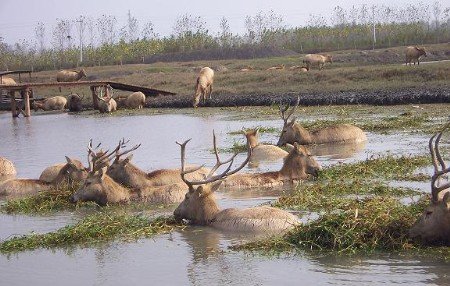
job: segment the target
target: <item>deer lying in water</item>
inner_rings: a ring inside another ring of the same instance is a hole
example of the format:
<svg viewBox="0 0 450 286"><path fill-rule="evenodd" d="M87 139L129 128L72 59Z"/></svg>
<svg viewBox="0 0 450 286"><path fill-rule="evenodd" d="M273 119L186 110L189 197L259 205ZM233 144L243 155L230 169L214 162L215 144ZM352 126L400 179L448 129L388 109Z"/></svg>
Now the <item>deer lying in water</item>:
<svg viewBox="0 0 450 286"><path fill-rule="evenodd" d="M186 192L183 182L177 183L173 172L153 172L153 180L147 174L130 163L131 155L120 161L120 157L138 148L140 144L135 146L129 150L123 151L126 146L126 143L123 139L113 151L116 158L109 168L107 167L110 157L97 158L91 155L96 153L92 148L92 146L88 146L88 156L91 156L89 171L88 175L83 185L71 198L71 202L86 201L93 201L100 205L105 205L109 203L126 203L132 201L137 201L162 204L168 204L182 201ZM179 169L177 173L179 176ZM200 172L196 175L199 176Z"/></svg>
<svg viewBox="0 0 450 286"><path fill-rule="evenodd" d="M434 168L434 173L431 180L431 193L432 195L431 204L427 207L422 215L411 228L409 234L413 238L419 238L426 244L444 244L450 247L450 181L443 185L437 186L441 178L450 172L450 167L447 167L439 151L439 143L444 130L449 127L450 123L448 123L444 129L430 138L429 147ZM435 139L434 146L433 145L433 140Z"/></svg>
<svg viewBox="0 0 450 286"><path fill-rule="evenodd" d="M125 148L125 144L129 143L122 140L117 148L114 161L108 169L107 174L117 182L132 189L142 190L147 188L152 187L176 184L184 184L179 175L180 169L162 169L147 173L142 170L133 164L131 162L133 156L132 154L122 160L121 157L135 150L140 147L140 144L128 150L120 152L121 149ZM190 179L197 180L202 178L208 174L209 170L205 168L201 168L190 174Z"/></svg>
<svg viewBox="0 0 450 286"><path fill-rule="evenodd" d="M362 142L367 140L365 133L359 128L353 125L347 124L338 124L320 129L316 130L310 132L297 123L295 118L288 122L289 118L294 114L296 108L299 104L299 97L295 106L291 109L287 115L286 114L290 106L288 105L279 107L281 116L284 122L283 128L277 145L282 146L288 143L292 144L296 142L302 145L333 143L348 143L352 142L357 143Z"/></svg>
<svg viewBox="0 0 450 286"><path fill-rule="evenodd" d="M216 152L217 163L205 179L197 181L190 181L185 176L192 171L185 171L185 148L190 139L181 144L177 142L181 148L181 178L186 184L189 190L181 204L174 210L174 215L176 219L184 219L189 220L191 224L198 225L203 225L225 230L248 232L283 232L293 228L300 223L297 217L283 210L267 206L242 209L231 208L220 210L215 199L214 193L219 187L223 179L238 172L248 163L252 153L252 149L247 141L247 156L240 166L231 171L234 160L237 154L235 154L228 160L221 162ZM225 170L221 173L217 175L212 175L224 164L228 164Z"/></svg>
<svg viewBox="0 0 450 286"><path fill-rule="evenodd" d="M275 160L283 158L287 156L288 152L276 146L272 145L263 144L259 143L259 129L250 129L252 130L243 131L243 133L249 143L252 150L252 155L250 159L251 162L254 161Z"/></svg>
<svg viewBox="0 0 450 286"><path fill-rule="evenodd" d="M282 168L278 171L267 172L263 173L245 174L238 174L231 176L224 180L223 185L225 187L245 188L260 187L268 187L279 186L293 183L297 181L309 179L309 178L318 176L318 172L321 168L320 164L314 159L306 148L294 142L293 148L285 159Z"/></svg>

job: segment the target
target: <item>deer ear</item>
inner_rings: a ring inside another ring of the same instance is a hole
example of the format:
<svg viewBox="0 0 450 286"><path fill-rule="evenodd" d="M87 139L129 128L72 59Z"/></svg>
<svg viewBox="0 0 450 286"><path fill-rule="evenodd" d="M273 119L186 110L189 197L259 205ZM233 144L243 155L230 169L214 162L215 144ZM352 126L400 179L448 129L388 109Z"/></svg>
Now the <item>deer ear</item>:
<svg viewBox="0 0 450 286"><path fill-rule="evenodd" d="M99 171L99 173L101 180L104 180L105 177L107 172L107 167L105 166L106 167L102 167Z"/></svg>
<svg viewBox="0 0 450 286"><path fill-rule="evenodd" d="M66 160L69 165L74 165L74 163L72 159L66 156L65 155Z"/></svg>
<svg viewBox="0 0 450 286"><path fill-rule="evenodd" d="M123 160L123 164L126 165L130 162L133 156L133 154L130 154L128 157Z"/></svg>
<svg viewBox="0 0 450 286"><path fill-rule="evenodd" d="M260 128L256 128L254 132L255 135L258 135L260 130Z"/></svg>
<svg viewBox="0 0 450 286"><path fill-rule="evenodd" d="M196 192L198 193L198 197L200 198L204 197L209 193L207 189L206 190L203 186L199 186L198 188L197 186Z"/></svg>
<svg viewBox="0 0 450 286"><path fill-rule="evenodd" d="M211 184L211 191L214 192L219 188L223 181L221 180L218 181Z"/></svg>
<svg viewBox="0 0 450 286"><path fill-rule="evenodd" d="M443 199L444 205L445 203L448 210L450 209L450 192L448 192L444 195Z"/></svg>
<svg viewBox="0 0 450 286"><path fill-rule="evenodd" d="M293 126L296 120L296 117L294 117L288 124L288 126Z"/></svg>

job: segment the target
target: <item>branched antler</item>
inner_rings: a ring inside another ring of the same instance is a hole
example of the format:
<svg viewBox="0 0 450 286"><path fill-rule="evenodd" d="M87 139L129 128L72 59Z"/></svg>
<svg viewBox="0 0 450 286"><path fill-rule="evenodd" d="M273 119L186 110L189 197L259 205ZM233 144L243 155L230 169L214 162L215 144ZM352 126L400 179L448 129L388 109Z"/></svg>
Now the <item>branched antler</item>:
<svg viewBox="0 0 450 286"><path fill-rule="evenodd" d="M447 168L445 163L441 155L439 150L439 146L440 140L444 131L450 126L450 122L448 122L441 131L432 136L429 141L429 147L434 168L434 173L431 179L431 183L432 201L437 203L439 199L439 193L444 190L450 187L450 182L440 186L437 186L440 177L445 174L450 172L450 167Z"/></svg>
<svg viewBox="0 0 450 286"><path fill-rule="evenodd" d="M227 178L227 177L236 173L244 167L248 162L252 153L252 149L247 139L247 156L245 160L235 169L231 170L234 160L238 153L233 154L232 157L225 161L221 161L218 151L216 141L216 137L213 131L213 142L215 155L216 159L216 163L204 180L198 181L190 181L185 178L186 174L194 172L198 170L204 166L201 166L187 171L185 168L185 148L187 144L191 139L187 140L183 143L176 142L181 148L181 175L182 179L189 187L193 187L195 185L201 185L214 182L220 180ZM227 163L228 165L224 171L217 175L213 175L219 168Z"/></svg>
<svg viewBox="0 0 450 286"><path fill-rule="evenodd" d="M120 158L120 157L133 151L137 149L141 146L141 143L134 146L131 149L120 152L118 152L122 149L126 148L126 144L130 143L129 142L129 140L125 141L125 140L123 137L122 140L120 140L118 145L115 150L115 159L117 162Z"/></svg>
<svg viewBox="0 0 450 286"><path fill-rule="evenodd" d="M280 115L284 122L284 125L286 125L289 119L294 113L300 101L300 97L298 95L296 103L288 113L286 116L286 113L289 109L291 107L289 103L285 105L281 103L280 102L279 107Z"/></svg>

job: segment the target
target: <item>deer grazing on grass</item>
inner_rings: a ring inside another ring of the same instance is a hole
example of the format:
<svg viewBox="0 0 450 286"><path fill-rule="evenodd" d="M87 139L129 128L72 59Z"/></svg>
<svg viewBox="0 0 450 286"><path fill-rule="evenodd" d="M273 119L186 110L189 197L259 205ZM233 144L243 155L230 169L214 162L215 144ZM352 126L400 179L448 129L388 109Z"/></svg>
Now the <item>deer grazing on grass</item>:
<svg viewBox="0 0 450 286"><path fill-rule="evenodd" d="M443 130L430 138L429 143L429 147L434 168L434 173L431 179L431 202L422 215L411 228L409 234L411 238L420 238L424 244L442 244L450 246L450 183L447 176L447 183L439 186L439 181L450 172L450 167L447 167L439 151L439 144L443 131L449 127L450 123L447 123Z"/></svg>
<svg viewBox="0 0 450 286"><path fill-rule="evenodd" d="M295 116L289 123L288 120L294 113L296 108L299 104L299 97L297 101L294 107L289 112L290 105L283 106L280 104L279 108L281 117L284 123L282 131L277 145L282 146L288 143L292 144L295 142L302 145L335 143L359 143L367 140L366 136L363 130L353 125L347 124L338 124L312 131L308 131L298 123L297 124Z"/></svg>
<svg viewBox="0 0 450 286"><path fill-rule="evenodd" d="M232 166L237 153L227 160L222 162L219 157L215 145L216 158L217 162L208 175L202 180L194 181L186 179L186 175L192 172L185 169L185 148L190 139L182 143L177 143L181 148L181 177L189 190L184 199L174 212L175 218L188 220L192 224L209 226L224 230L247 232L283 232L291 229L298 225L299 221L297 217L283 210L266 206L241 209L231 208L220 210L215 199L214 193L219 187L223 180L241 170L249 161L252 153L252 149L247 141L247 157L238 167L232 170ZM225 166L225 170L219 174L213 175L221 166Z"/></svg>
<svg viewBox="0 0 450 286"><path fill-rule="evenodd" d="M198 107L201 99L203 104L206 102L207 97L212 98L212 94L214 78L214 70L208 67L203 67L200 71L199 75L197 78L195 89L195 94L193 100L193 106L194 108Z"/></svg>

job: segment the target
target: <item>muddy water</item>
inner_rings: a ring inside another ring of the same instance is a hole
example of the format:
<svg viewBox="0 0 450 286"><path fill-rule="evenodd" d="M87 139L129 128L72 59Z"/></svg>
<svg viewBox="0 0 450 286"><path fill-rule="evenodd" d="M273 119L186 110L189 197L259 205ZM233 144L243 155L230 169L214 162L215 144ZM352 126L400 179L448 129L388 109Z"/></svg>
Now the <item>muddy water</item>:
<svg viewBox="0 0 450 286"><path fill-rule="evenodd" d="M113 243L90 248L81 248L31 251L8 256L0 255L1 285L47 285L49 281L57 285L122 285L126 284L181 285L264 285L335 284L425 284L449 285L450 281L448 274L449 265L438 261L418 259L414 257L397 257L387 254L379 256L345 258L304 254L272 257L229 251L227 246L251 238L231 233L225 233L206 228L193 227L185 230L132 243ZM134 154L133 161L145 170L179 166L179 148L174 142L192 138L187 149L188 163L213 165L214 161L210 151L212 143L212 129L216 130L221 148L229 147L235 142L244 143L243 136L226 134L244 127L264 126L280 128L280 121L231 120L228 112L215 111L212 115L173 114L118 117L90 115L55 114L24 119L12 120L8 114L0 114L0 154L15 162L19 177L37 178L45 166L64 161L65 155L86 160L85 146L90 138L103 143L106 148L112 148L121 137L130 138L130 144L143 143ZM365 159L373 154L391 152L395 154L425 153L428 137L419 135L415 136L369 134L366 146L313 149L322 165L328 165ZM19 234L49 232L76 221L84 214L63 212L49 216L29 216L0 214L0 240ZM219 191L218 195L220 207L248 207L270 202L286 190ZM281 167L281 162L261 162L257 168L246 169L251 172L273 170ZM260 137L262 142L276 142L278 134L264 134ZM170 213L171 209L157 211Z"/></svg>

